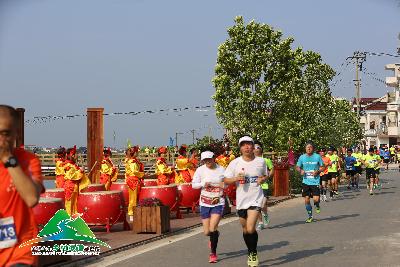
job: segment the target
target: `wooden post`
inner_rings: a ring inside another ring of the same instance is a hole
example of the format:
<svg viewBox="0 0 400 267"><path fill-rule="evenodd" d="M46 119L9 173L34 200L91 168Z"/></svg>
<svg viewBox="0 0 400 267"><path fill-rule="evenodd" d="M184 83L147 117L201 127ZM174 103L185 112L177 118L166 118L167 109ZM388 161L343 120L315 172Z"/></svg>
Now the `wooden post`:
<svg viewBox="0 0 400 267"><path fill-rule="evenodd" d="M17 114L18 112L17 128L17 134L16 143L16 147L19 147L24 145L24 115L25 109L23 108L16 108Z"/></svg>
<svg viewBox="0 0 400 267"><path fill-rule="evenodd" d="M273 186L274 184L273 191L273 196L277 197L280 196L288 196L289 194L289 166L279 166L275 165L274 167Z"/></svg>
<svg viewBox="0 0 400 267"><path fill-rule="evenodd" d="M98 183L100 176L100 172L99 172L103 155L104 142L103 121L103 114L104 108L88 108L87 111L87 164L88 170L94 169L93 170L89 178L92 183ZM96 162L97 160L97 165L93 168L93 167Z"/></svg>

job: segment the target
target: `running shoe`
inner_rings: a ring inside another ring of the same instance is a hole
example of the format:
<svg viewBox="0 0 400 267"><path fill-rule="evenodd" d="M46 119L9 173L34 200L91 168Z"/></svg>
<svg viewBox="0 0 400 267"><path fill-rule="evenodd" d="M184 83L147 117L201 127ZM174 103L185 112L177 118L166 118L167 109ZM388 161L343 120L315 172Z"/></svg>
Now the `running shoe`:
<svg viewBox="0 0 400 267"><path fill-rule="evenodd" d="M349 189L350 191L351 188L348 184L347 189Z"/></svg>
<svg viewBox="0 0 400 267"><path fill-rule="evenodd" d="M267 225L271 222L270 221L268 213L262 213L264 227L269 226Z"/></svg>
<svg viewBox="0 0 400 267"><path fill-rule="evenodd" d="M218 260L217 255L213 253L211 253L209 257L209 263L216 263Z"/></svg>
<svg viewBox="0 0 400 267"><path fill-rule="evenodd" d="M312 223L313 222L313 218L311 217L309 217L306 221L306 223Z"/></svg>
<svg viewBox="0 0 400 267"><path fill-rule="evenodd" d="M315 210L317 214L320 214L321 210L320 207L316 207Z"/></svg>
<svg viewBox="0 0 400 267"><path fill-rule="evenodd" d="M372 195L374 194L372 190L371 189L369 194Z"/></svg>
<svg viewBox="0 0 400 267"><path fill-rule="evenodd" d="M258 257L257 253L256 253L253 252L248 255L248 266L251 267L257 267L259 263Z"/></svg>
<svg viewBox="0 0 400 267"><path fill-rule="evenodd" d="M265 229L264 224L261 222L260 221L257 225L256 229L257 231L261 231L261 230Z"/></svg>

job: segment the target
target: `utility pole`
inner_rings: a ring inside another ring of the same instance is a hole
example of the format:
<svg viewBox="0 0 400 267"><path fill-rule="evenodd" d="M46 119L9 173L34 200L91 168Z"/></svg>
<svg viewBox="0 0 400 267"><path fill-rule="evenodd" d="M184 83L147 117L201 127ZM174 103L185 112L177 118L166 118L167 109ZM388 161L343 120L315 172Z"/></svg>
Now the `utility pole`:
<svg viewBox="0 0 400 267"><path fill-rule="evenodd" d="M356 98L357 112L357 116L360 116L361 105L360 101L361 95L360 90L361 92L361 81L359 77L359 71L362 71L362 65L364 61L365 63L366 57L366 53L364 52L355 51L353 56L349 57L346 58L349 59L355 60L356 78L354 81L355 82L356 92Z"/></svg>
<svg viewBox="0 0 400 267"><path fill-rule="evenodd" d="M208 133L209 137L209 144L211 144L211 125L209 125L209 135Z"/></svg>
<svg viewBox="0 0 400 267"><path fill-rule="evenodd" d="M190 131L192 134L192 144L196 143L195 142L195 129L194 129Z"/></svg>
<svg viewBox="0 0 400 267"><path fill-rule="evenodd" d="M178 146L178 136L179 134L183 134L184 133L176 132L176 135L175 142L176 140L175 144L177 148Z"/></svg>

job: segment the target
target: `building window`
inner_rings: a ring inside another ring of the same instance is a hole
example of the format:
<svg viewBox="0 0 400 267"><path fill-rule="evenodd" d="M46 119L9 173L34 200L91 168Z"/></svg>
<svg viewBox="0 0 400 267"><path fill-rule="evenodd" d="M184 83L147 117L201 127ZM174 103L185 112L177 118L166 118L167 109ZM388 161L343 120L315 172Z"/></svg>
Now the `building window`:
<svg viewBox="0 0 400 267"><path fill-rule="evenodd" d="M371 121L370 124L370 129L375 129L375 121Z"/></svg>

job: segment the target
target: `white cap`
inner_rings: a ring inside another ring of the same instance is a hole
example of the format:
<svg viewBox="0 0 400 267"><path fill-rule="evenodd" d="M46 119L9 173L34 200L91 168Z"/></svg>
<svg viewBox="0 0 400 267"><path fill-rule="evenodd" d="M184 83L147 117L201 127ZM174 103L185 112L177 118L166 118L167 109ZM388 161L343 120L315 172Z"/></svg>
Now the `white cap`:
<svg viewBox="0 0 400 267"><path fill-rule="evenodd" d="M251 137L247 136L244 136L240 138L238 143L240 147L240 144L243 142L250 142L254 143L254 141Z"/></svg>
<svg viewBox="0 0 400 267"><path fill-rule="evenodd" d="M213 158L214 154L213 152L209 151L204 151L206 152L202 152L201 155L201 160L208 159L209 159Z"/></svg>

